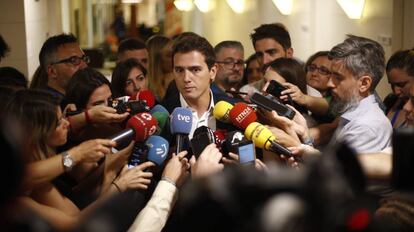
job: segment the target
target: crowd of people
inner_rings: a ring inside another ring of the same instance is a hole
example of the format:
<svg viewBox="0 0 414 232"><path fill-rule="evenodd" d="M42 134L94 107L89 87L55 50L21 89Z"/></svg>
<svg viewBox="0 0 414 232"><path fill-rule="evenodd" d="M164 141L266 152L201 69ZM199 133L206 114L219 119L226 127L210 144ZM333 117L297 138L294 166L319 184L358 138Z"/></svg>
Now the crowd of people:
<svg viewBox="0 0 414 232"><path fill-rule="evenodd" d="M378 42L352 34L332 48L316 52L303 63L304 56L296 58L288 29L280 23L258 25L250 35L255 53L246 58L243 44L238 41L224 40L213 47L206 38L191 32L184 32L172 38L157 34L145 41L134 38L125 38L118 47L118 61L110 79L88 65L90 58L84 54L73 34L52 35L44 42L39 55L39 67L30 81L14 67L0 67L0 136L4 157L1 169L7 182L2 191L0 229L6 231L311 231L414 231L414 200L410 169L414 159L410 157L414 120L414 50L400 50L386 61L383 47ZM374 90L385 74L393 92L382 101ZM1 37L2 58L10 49Z"/></svg>

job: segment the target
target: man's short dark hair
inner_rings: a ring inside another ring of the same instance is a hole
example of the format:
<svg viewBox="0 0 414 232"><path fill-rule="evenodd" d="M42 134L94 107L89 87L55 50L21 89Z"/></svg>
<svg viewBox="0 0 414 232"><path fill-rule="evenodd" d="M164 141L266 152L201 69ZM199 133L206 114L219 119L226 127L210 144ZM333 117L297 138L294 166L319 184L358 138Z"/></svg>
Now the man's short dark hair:
<svg viewBox="0 0 414 232"><path fill-rule="evenodd" d="M253 47L255 47L255 43L259 40L265 39L269 38L274 40L280 44L285 50L291 48L291 39L288 31L284 25L280 23L274 23L270 24L263 24L256 28L254 30L250 35L253 45Z"/></svg>
<svg viewBox="0 0 414 232"><path fill-rule="evenodd" d="M214 51L216 55L220 52L221 49L226 48L233 48L238 49L242 51L244 51L244 48L240 41L236 41L226 40L228 41L223 41L219 43L214 47Z"/></svg>
<svg viewBox="0 0 414 232"><path fill-rule="evenodd" d="M207 65L209 69L211 69L215 63L215 55L214 50L212 46L208 41L208 40L203 37L196 35L192 35L179 40L173 45L172 52L173 57L178 53L188 53L193 51L197 51L201 53L204 57Z"/></svg>
<svg viewBox="0 0 414 232"><path fill-rule="evenodd" d="M134 38L130 38L122 41L121 42L118 48L118 55L124 53L125 51L136 50L146 49L146 45L145 44L142 40Z"/></svg>
<svg viewBox="0 0 414 232"><path fill-rule="evenodd" d="M358 78L364 75L369 75L372 79L372 84L369 90L373 91L381 79L384 74L385 68L385 53L383 47L377 42L370 39L353 35L348 35L348 38L343 42L337 45L330 50L328 57L331 60L341 60L346 68L354 75Z"/></svg>
<svg viewBox="0 0 414 232"><path fill-rule="evenodd" d="M41 49L39 54L39 58L40 66L46 70L47 66L53 62L55 61L58 48L59 47L65 44L74 43L78 43L78 41L76 37L72 34L68 34L62 33L63 34L56 35L49 38L45 41Z"/></svg>

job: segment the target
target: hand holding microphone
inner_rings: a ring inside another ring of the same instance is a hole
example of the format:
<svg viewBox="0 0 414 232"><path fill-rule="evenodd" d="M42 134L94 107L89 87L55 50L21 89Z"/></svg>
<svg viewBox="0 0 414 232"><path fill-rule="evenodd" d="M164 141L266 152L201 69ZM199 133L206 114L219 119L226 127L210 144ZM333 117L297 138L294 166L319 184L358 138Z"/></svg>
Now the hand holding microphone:
<svg viewBox="0 0 414 232"><path fill-rule="evenodd" d="M75 163L85 162L89 162L92 163L97 162L106 155L110 153L111 151L111 147L115 146L116 144L115 142L107 139L96 139L92 140L88 140L68 150L68 152L72 157Z"/></svg>
<svg viewBox="0 0 414 232"><path fill-rule="evenodd" d="M141 164L137 166L130 168L128 168L128 165L125 165L122 170L120 174L112 183L120 192L124 192L128 189L147 189L149 184L151 183L151 179L153 175L151 172L144 171L147 169L153 166L155 166L155 164L149 161L146 162Z"/></svg>
<svg viewBox="0 0 414 232"><path fill-rule="evenodd" d="M257 122L253 122L246 128L245 133L246 138L253 141L257 147L280 154L284 155L288 157L292 157L293 156L292 152L278 143L277 144L276 139L274 136L271 131L261 124Z"/></svg>
<svg viewBox="0 0 414 232"><path fill-rule="evenodd" d="M191 174L193 178L201 178L215 173L222 170L225 166L219 162L221 161L222 155L219 150L216 146L216 144L212 143L206 147L197 160L196 160L194 156L192 156L190 160L191 170Z"/></svg>
<svg viewBox="0 0 414 232"><path fill-rule="evenodd" d="M183 151L178 154L179 155L173 154L172 153L172 158L170 159L166 165L162 174L162 178L161 179L176 185L178 187L179 187L183 184L185 180L188 175L188 170L190 167L190 165L188 161L185 157L187 155L187 151Z"/></svg>

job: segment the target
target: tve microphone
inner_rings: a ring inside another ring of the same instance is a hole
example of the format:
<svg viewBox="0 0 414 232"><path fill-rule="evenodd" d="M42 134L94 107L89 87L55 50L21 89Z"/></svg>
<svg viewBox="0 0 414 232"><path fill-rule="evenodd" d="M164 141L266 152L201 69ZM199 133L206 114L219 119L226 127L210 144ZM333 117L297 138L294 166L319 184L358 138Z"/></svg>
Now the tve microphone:
<svg viewBox="0 0 414 232"><path fill-rule="evenodd" d="M233 105L225 101L219 101L214 107L213 112L213 116L218 120L227 123L231 123L231 121L229 117L229 113L230 111L233 107Z"/></svg>
<svg viewBox="0 0 414 232"><path fill-rule="evenodd" d="M131 96L131 99L136 100L142 101L146 103L146 105L150 108L154 107L155 103L155 97L153 93L149 90L141 90L135 95Z"/></svg>
<svg viewBox="0 0 414 232"><path fill-rule="evenodd" d="M148 148L148 151L147 160L152 162L159 166L161 166L164 162L168 156L169 146L169 142L160 136L152 135L147 139L146 143L145 143Z"/></svg>
<svg viewBox="0 0 414 232"><path fill-rule="evenodd" d="M183 107L179 107L175 108L171 115L170 124L170 132L176 136L176 154L177 154L183 150L183 147L184 141L188 135L191 131L192 125L192 114L191 110Z"/></svg>
<svg viewBox="0 0 414 232"><path fill-rule="evenodd" d="M244 103L236 103L229 113L231 122L236 126L244 130L245 128L246 130L247 126L253 122L257 121L257 116L253 108Z"/></svg>
<svg viewBox="0 0 414 232"><path fill-rule="evenodd" d="M260 148L280 154L287 155L285 156L291 157L293 156L292 152L286 148L275 141L276 139L272 132L261 124L257 122L253 122L246 128L245 133L246 138L254 142L255 145Z"/></svg>

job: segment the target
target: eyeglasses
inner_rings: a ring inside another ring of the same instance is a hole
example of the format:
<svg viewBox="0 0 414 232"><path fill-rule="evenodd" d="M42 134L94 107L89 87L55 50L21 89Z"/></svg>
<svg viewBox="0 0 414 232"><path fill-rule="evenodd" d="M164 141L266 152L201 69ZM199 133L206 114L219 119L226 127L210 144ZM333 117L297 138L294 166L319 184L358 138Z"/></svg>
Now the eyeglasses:
<svg viewBox="0 0 414 232"><path fill-rule="evenodd" d="M229 69L233 69L236 65L239 67L244 67L245 62L242 60L238 60L236 61L216 61L216 63L218 63L223 64L225 68Z"/></svg>
<svg viewBox="0 0 414 232"><path fill-rule="evenodd" d="M90 57L85 55L81 57L78 56L74 56L64 59L54 62L50 63L53 65L63 63L69 63L75 66L80 65L82 61L88 64L90 61Z"/></svg>
<svg viewBox="0 0 414 232"><path fill-rule="evenodd" d="M318 67L317 65L312 64L308 66L307 69L308 72L313 72L317 70L318 70L319 74L324 75L330 75L331 73L326 67L322 66Z"/></svg>

